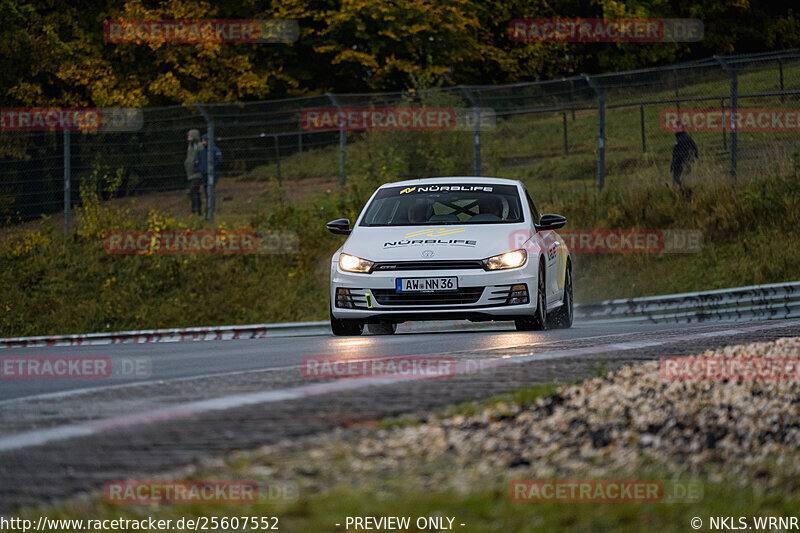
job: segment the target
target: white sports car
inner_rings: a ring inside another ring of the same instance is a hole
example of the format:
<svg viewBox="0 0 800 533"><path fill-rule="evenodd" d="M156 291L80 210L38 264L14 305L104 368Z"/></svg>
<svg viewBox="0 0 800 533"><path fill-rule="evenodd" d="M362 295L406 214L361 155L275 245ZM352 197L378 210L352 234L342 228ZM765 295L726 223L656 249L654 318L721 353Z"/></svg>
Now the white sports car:
<svg viewBox="0 0 800 533"><path fill-rule="evenodd" d="M332 257L330 290L332 331L336 335L361 335L366 324L371 333L393 334L398 323L409 320L467 319L472 321L514 320L517 330L540 330L549 327L571 327L573 318L571 259L566 245L555 231L566 223L565 217L551 214L540 215L522 182L506 179L477 177L446 177L414 180L383 185L375 191L351 229L349 219L338 219L326 224L331 232L350 236Z"/></svg>

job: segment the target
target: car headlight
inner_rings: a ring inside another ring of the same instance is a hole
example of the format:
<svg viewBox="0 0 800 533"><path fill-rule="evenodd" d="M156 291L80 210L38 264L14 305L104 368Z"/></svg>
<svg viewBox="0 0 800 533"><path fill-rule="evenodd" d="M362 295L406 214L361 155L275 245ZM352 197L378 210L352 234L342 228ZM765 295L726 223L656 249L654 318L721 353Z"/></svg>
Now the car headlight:
<svg viewBox="0 0 800 533"><path fill-rule="evenodd" d="M341 253L339 257L339 265L342 270L350 272L365 273L370 273L375 262L367 260L345 253Z"/></svg>
<svg viewBox="0 0 800 533"><path fill-rule="evenodd" d="M519 249L487 258L482 261L485 270L495 270L517 268L525 264L527 257L527 253L525 250Z"/></svg>

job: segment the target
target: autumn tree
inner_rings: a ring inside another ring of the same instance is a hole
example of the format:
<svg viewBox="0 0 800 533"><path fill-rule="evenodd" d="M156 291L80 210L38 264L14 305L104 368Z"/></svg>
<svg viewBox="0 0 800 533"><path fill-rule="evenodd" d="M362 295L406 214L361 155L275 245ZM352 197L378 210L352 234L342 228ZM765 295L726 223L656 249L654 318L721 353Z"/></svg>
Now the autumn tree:
<svg viewBox="0 0 800 533"><path fill-rule="evenodd" d="M0 85L4 94L3 106L36 105L155 106L199 102L223 102L268 99L326 92L402 91L414 86L415 80L436 79L447 85L506 83L644 67L719 54L742 53L792 47L800 45L800 17L796 12L796 0L581 0L288 0L265 2L250 0L221 0L214 2L179 0L113 2L78 0L62 3L27 0L0 0ZM705 38L699 43L522 43L508 39L508 21L514 18L699 18L705 23ZM104 40L103 23L110 19L209 19L291 19L299 22L301 38L293 44L215 43L109 43Z"/></svg>

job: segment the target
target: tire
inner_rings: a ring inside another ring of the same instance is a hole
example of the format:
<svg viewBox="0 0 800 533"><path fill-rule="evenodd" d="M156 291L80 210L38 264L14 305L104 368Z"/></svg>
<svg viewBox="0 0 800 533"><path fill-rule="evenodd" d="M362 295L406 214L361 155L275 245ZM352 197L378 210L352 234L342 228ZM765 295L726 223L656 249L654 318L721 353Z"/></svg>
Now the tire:
<svg viewBox="0 0 800 533"><path fill-rule="evenodd" d="M547 330L547 324L546 287L545 280L545 274L544 267L540 262L537 284L537 306L534 315L518 317L515 321L515 327L519 331Z"/></svg>
<svg viewBox="0 0 800 533"><path fill-rule="evenodd" d="M565 275L564 295L562 306L552 313L549 319L549 327L556 329L563 329L570 328L573 323L573 290L571 274L571 266L568 262Z"/></svg>
<svg viewBox="0 0 800 533"><path fill-rule="evenodd" d="M364 325L360 320L340 319L335 318L331 311L330 315L331 331L336 336L359 336L362 334Z"/></svg>
<svg viewBox="0 0 800 533"><path fill-rule="evenodd" d="M397 327L397 323L391 322L383 321L378 323L373 323L367 324L367 329L369 333L376 335L393 335L396 331Z"/></svg>

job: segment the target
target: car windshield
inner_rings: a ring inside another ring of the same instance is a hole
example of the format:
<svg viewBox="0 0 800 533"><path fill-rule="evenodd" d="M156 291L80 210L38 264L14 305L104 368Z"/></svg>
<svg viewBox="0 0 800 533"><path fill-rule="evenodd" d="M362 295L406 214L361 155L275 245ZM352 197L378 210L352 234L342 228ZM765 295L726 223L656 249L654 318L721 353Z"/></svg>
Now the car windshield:
<svg viewBox="0 0 800 533"><path fill-rule="evenodd" d="M368 207L360 225L365 226L400 226L458 224L485 224L518 223L524 221L517 187L513 185L479 184L448 184L429 184L418 186L401 186L384 188L379 191Z"/></svg>

